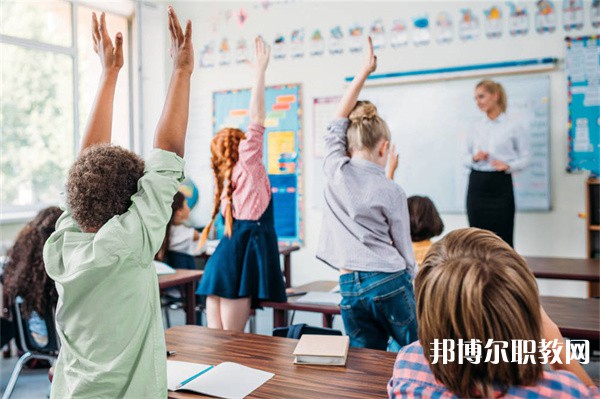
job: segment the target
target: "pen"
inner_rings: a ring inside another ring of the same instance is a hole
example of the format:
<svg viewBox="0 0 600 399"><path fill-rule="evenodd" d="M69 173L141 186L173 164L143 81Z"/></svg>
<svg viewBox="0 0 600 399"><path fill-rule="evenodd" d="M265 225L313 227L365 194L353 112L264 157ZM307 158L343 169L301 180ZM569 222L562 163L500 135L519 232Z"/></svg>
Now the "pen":
<svg viewBox="0 0 600 399"><path fill-rule="evenodd" d="M176 386L176 389L178 389L201 375L205 373L215 367L212 365L210 366L198 373L185 380Z"/></svg>
<svg viewBox="0 0 600 399"><path fill-rule="evenodd" d="M170 355L175 355L176 353L176 351L171 351L167 350L166 353L167 357L172 356Z"/></svg>

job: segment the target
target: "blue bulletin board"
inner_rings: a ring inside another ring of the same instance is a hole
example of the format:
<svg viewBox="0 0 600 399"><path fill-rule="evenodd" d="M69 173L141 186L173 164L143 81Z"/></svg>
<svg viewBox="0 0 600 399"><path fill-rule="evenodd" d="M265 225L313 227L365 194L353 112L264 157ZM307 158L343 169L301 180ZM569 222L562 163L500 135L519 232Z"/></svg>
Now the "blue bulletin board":
<svg viewBox="0 0 600 399"><path fill-rule="evenodd" d="M264 162L270 182L274 207L275 227L279 242L289 244L301 244L303 239L302 201L301 156L302 139L301 120L301 87L298 83L288 85L266 87L265 98L266 114L264 144ZM238 128L245 131L249 120L250 89L213 92L213 134L217 133L221 128L228 127Z"/></svg>
<svg viewBox="0 0 600 399"><path fill-rule="evenodd" d="M566 39L566 68L568 80L569 98L569 131L568 135L569 155L567 171L571 172L587 170L597 177L600 173L600 35Z"/></svg>

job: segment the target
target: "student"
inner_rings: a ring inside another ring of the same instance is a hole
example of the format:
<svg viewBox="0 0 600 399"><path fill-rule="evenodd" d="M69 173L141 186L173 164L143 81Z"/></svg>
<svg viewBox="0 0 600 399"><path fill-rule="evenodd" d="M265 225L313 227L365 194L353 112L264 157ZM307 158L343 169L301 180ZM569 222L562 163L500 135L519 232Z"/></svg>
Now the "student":
<svg viewBox="0 0 600 399"><path fill-rule="evenodd" d="M49 337L44 318L47 314L51 314L57 303L58 296L54 283L48 276L44 268L43 253L43 248L46 241L55 230L55 225L62 212L59 207L49 207L40 211L18 234L14 244L8 252L8 259L3 272L3 285L5 292L12 302L18 295L24 300L21 311L28 324L31 335L37 345L43 347L47 345Z"/></svg>
<svg viewBox="0 0 600 399"><path fill-rule="evenodd" d="M403 348L398 354L393 374L388 386L389 398L472 397L498 398L588 398L597 393L590 378L576 360L566 365L565 348L560 351L562 364L550 364L551 371L544 371L544 365L540 363L540 345L543 339L563 344L563 338L558 329L541 307L536 282L524 259L500 238L489 231L473 228L454 230L432 246L415 281L419 328L419 341ZM453 339L457 347L458 341L480 343L480 347L462 357L459 363L460 350L455 347L455 359L444 364L441 347L435 344L436 340ZM518 365L519 357L513 358L513 345L519 345L511 340L529 340L529 348L521 353L531 353L535 356ZM494 345L498 345L497 360L493 356ZM506 351L505 360L499 350L504 347Z"/></svg>
<svg viewBox="0 0 600 399"><path fill-rule="evenodd" d="M166 229L165 237L161 248L157 254L156 259L166 263L173 268L195 270L196 268L193 256L197 249L200 236L197 230L183 224L189 219L190 211L187 201L184 195L178 191L173 198L172 209L172 214Z"/></svg>
<svg viewBox="0 0 600 399"><path fill-rule="evenodd" d="M340 271L341 311L345 329L352 346L379 349L386 349L390 335L401 347L417 340L417 328L415 312L415 302L411 278L417 272L410 239L409 220L405 192L386 177L385 168L388 158L390 134L387 124L378 116L375 106L367 101L357 101L358 94L367 78L376 68L376 60L370 37L366 64L356 76L348 88L338 107L336 118L329 126L325 139L327 152L323 167L326 179L325 196L326 204L317 254L317 258Z"/></svg>
<svg viewBox="0 0 600 399"><path fill-rule="evenodd" d="M197 294L207 296L206 307L208 327L228 330L243 331L251 309L257 306L258 300L283 302L287 300L281 271L269 180L263 162L263 141L265 113L264 97L265 73L269 60L270 49L258 36L255 40L255 78L250 101L250 122L246 133L234 128L224 128L217 133L211 144L212 163L216 184L214 206L211 221L201 235L201 246L205 242L219 210L223 212L225 220L225 234L207 264Z"/></svg>
<svg viewBox="0 0 600 399"><path fill-rule="evenodd" d="M430 239L443 233L444 225L434 204L427 196L412 196L407 199L408 206L408 210L410 217L410 229L413 248L417 264L421 265L432 243Z"/></svg>
<svg viewBox="0 0 600 399"><path fill-rule="evenodd" d="M118 146L110 145L114 95L118 74L123 64L122 34L117 33L114 46L108 34L103 13L99 23L93 13L92 24L94 50L98 53L103 70L98 89L82 141L82 151L69 172L67 182L67 208L57 223L57 228L44 247L44 259L49 276L55 281L59 296L56 317L61 349L55 366L51 398L91 397L98 398L165 398L167 394L165 343L157 277L152 261L163 240L165 228L170 216L172 199L183 178L183 157L189 105L190 77L194 67L191 22L187 23L185 35L171 6L168 13L173 69L164 108L156 129L154 148L146 162L133 153Z"/></svg>

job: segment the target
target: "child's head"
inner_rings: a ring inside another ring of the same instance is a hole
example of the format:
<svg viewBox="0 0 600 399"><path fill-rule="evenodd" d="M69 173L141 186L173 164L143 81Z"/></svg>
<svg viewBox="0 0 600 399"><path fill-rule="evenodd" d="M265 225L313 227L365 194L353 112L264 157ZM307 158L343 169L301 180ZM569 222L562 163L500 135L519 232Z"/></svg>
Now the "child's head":
<svg viewBox="0 0 600 399"><path fill-rule="evenodd" d="M444 225L434 204L428 197L420 196L412 196L407 199L410 222L411 241L418 242L428 240L443 233Z"/></svg>
<svg viewBox="0 0 600 399"><path fill-rule="evenodd" d="M223 191L225 190L226 205L225 210L225 234L231 237L233 222L232 210L231 206L233 190L233 183L231 177L235 166L239 158L238 144L245 138L245 133L239 129L231 128L222 128L213 139L211 145L211 151L212 155L211 159L212 167L215 178L215 190L214 203L211 221L203 231L201 237L201 243L205 242L212 227L220 208L221 198Z"/></svg>
<svg viewBox="0 0 600 399"><path fill-rule="evenodd" d="M173 224L178 225L183 223L189 219L190 213L191 211L187 202L185 195L179 191L174 195L172 206L172 215L169 224Z"/></svg>
<svg viewBox="0 0 600 399"><path fill-rule="evenodd" d="M42 210L20 231L13 246L8 252L8 261L4 270L4 288L10 297L20 296L24 298L25 302L24 310L27 316L33 309L43 316L47 304L56 304L57 296L53 281L46 275L43 259L43 247L46 241L55 230L55 225L62 212L58 207L50 207Z"/></svg>
<svg viewBox="0 0 600 399"><path fill-rule="evenodd" d="M536 281L523 258L501 239L489 231L472 228L454 230L431 247L415 280L415 293L417 301L418 335L426 358L431 361L433 355L432 346L434 339L452 339L457 345L460 338L465 341L473 339L480 340L482 350L489 340L509 342L509 346L506 350L510 358L511 340L532 340L535 359L539 358L538 347L542 332L540 306ZM501 360L498 365L482 360L477 364L473 364L466 359L460 365L456 360L443 365L441 360L430 366L435 377L459 397L471 397L476 393L485 397L490 397L493 384L503 389L517 385L533 385L542 376L543 365L538 362L519 365ZM487 351L481 350L484 357Z"/></svg>
<svg viewBox="0 0 600 399"><path fill-rule="evenodd" d="M67 201L74 220L84 232L94 232L101 228L112 216L124 214L131 205L131 196L138 191L138 181L144 174L144 161L137 155L121 147L108 144L102 144L93 146L83 151L70 169L67 181Z"/></svg>
<svg viewBox="0 0 600 399"><path fill-rule="evenodd" d="M348 150L352 157L358 153L367 155L369 159L384 167L387 161L389 148L389 143L391 136L389 129L385 121L379 117L376 107L370 101L358 101L349 116L350 124L347 131L348 143Z"/></svg>

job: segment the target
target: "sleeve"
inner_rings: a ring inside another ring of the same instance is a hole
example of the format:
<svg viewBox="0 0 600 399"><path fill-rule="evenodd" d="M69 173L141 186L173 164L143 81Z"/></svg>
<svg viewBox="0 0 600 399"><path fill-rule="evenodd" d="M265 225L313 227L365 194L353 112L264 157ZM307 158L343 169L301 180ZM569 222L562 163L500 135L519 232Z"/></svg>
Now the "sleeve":
<svg viewBox="0 0 600 399"><path fill-rule="evenodd" d="M390 231L390 235L394 246L406 262L406 269L414 280L417 273L417 268L410 235L410 222L406 194L400 190L399 194L393 196L391 206L388 210L387 218Z"/></svg>
<svg viewBox="0 0 600 399"><path fill-rule="evenodd" d="M246 165L246 168L253 168L260 167L264 170L263 159L263 139L265 127L256 123L250 123L247 128L246 134L246 138L239 143L238 152L239 150L239 158L238 162L241 162Z"/></svg>
<svg viewBox="0 0 600 399"><path fill-rule="evenodd" d="M323 167L325 175L327 178L331 177L336 169L339 165L348 161L349 157L347 151L347 139L346 135L349 124L349 119L345 118L334 119L328 126L326 135L324 136L326 150L326 154Z"/></svg>
<svg viewBox="0 0 600 399"><path fill-rule="evenodd" d="M184 163L183 159L173 153L158 149L154 149L146 162L144 174L138 181L138 191L131 198L132 204L127 212L115 218L115 225L110 230L118 235L132 250L143 264L150 263L162 244L165 232L165 228L170 218L172 211L171 204L180 184L184 177L183 169Z"/></svg>
<svg viewBox="0 0 600 399"><path fill-rule="evenodd" d="M466 135L466 142L464 147L463 158L463 165L467 168L471 168L473 164L473 153L474 141L473 132L474 126L471 127Z"/></svg>
<svg viewBox="0 0 600 399"><path fill-rule="evenodd" d="M516 158L508 163L509 167L508 173L520 171L524 169L529 165L531 156L530 151L528 140L527 140L525 128L521 125L516 125L512 130L512 141L514 150L516 154Z"/></svg>

